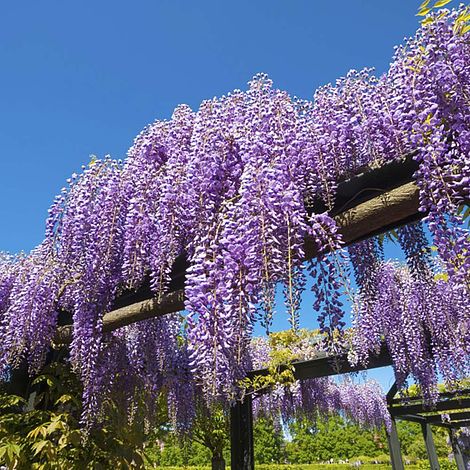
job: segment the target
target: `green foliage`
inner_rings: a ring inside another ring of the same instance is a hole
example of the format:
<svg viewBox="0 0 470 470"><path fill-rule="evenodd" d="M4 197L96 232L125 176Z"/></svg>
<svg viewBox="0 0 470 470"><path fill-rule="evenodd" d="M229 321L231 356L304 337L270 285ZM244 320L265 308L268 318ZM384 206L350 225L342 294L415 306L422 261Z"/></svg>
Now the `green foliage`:
<svg viewBox="0 0 470 470"><path fill-rule="evenodd" d="M456 464L454 460L450 460L446 458L441 458L443 459L439 459L439 465L441 470L457 470L457 468ZM417 470L430 470L430 465L428 460L427 459L425 460L418 461Z"/></svg>
<svg viewBox="0 0 470 470"><path fill-rule="evenodd" d="M335 414L327 419L321 417L315 422L305 419L293 421L289 429L291 440L286 442L282 434L269 419L261 418L254 422L254 455L257 469L272 470L284 469L319 470L350 470L355 461L362 461L361 470L390 468L388 449L385 432L365 430ZM163 466L172 465L209 465L211 454L205 447L193 440L186 444L169 434L165 441L165 447L162 455L167 454L163 459L153 461ZM419 424L403 421L397 421L397 428L405 460L413 463L418 461L420 470L427 468L427 456L421 431ZM447 463L447 457L451 449L447 445L445 428L433 428L433 432L436 448L443 470L455 470L452 462ZM407 470L416 469L414 465L406 465ZM338 463L347 459L349 463L343 465ZM280 465L285 462L291 462L290 466ZM326 465L323 464L331 459L333 463ZM225 453L228 446L226 442Z"/></svg>
<svg viewBox="0 0 470 470"><path fill-rule="evenodd" d="M0 393L0 463L6 465L11 469L61 470L66 469L100 469L115 468L119 469L144 468L143 442L144 437L137 422L130 424L121 415L116 405L109 402L107 409L107 418L102 427L93 429L86 433L81 429L79 421L81 412L80 398L81 392L79 381L66 364L55 363L46 367L41 375L33 381L36 390L28 405L22 398L4 392Z"/></svg>
<svg viewBox="0 0 470 470"><path fill-rule="evenodd" d="M164 394L160 399L156 424L151 435L143 433L145 409L137 403L137 410L132 423L120 412L120 407L114 402L107 403L106 418L102 427L91 429L87 434L80 428L81 390L79 382L66 364L51 364L34 380L35 396L27 402L20 397L0 392L0 463L11 469L131 469L152 468L156 465L165 467L200 466L209 465L212 457L223 457L229 463L229 428L228 409L215 406L210 409L202 403L198 406L194 428L191 437L175 436L168 421ZM357 460L361 461L363 470L373 462L378 462L372 468L378 470L388 462L388 449L384 432L364 430L336 415L313 422L306 419L293 421L289 429L292 440L285 441L283 434L269 419L261 418L254 422L255 461L258 469L275 470L283 468L308 470L326 468L320 464L332 459L334 463L327 466L328 470L351 469L350 465L339 465L338 461L349 459L349 464ZM420 426L415 423L399 421L397 425L403 453L411 460L421 459L420 469L427 468L426 454ZM273 342L280 354L274 356L276 360L295 357L291 347L299 338L286 333L275 335ZM446 463L449 451L445 430L436 427L433 431L438 456L442 459L442 470L453 470L453 463ZM411 388L407 391L412 396L420 392ZM292 462L292 466L284 467L283 462ZM302 340L315 340L304 336Z"/></svg>
<svg viewBox="0 0 470 470"><path fill-rule="evenodd" d="M427 460L427 455L422 433L421 426L417 423L406 421L397 421L397 430L400 441L402 453L407 456L413 459L418 459ZM437 454L439 458L446 459L450 452L450 448L447 444L447 433L444 428L432 427L433 436Z"/></svg>
<svg viewBox="0 0 470 470"><path fill-rule="evenodd" d="M433 10L443 8L453 1L451 0L437 0L433 3L429 0L424 0L420 6L417 16L426 17L420 22L424 25L431 23L436 19L441 19L445 16L445 12L442 12L438 15L434 16L432 15L428 16ZM462 9L454 24L454 32L457 34L462 35L470 31L470 9L468 6Z"/></svg>
<svg viewBox="0 0 470 470"><path fill-rule="evenodd" d="M228 410L219 405L214 404L211 408L207 408L205 404L201 403L196 407L196 417L192 435L192 439L196 442L210 450L212 457L222 458L224 449L227 448L229 432L229 414Z"/></svg>
<svg viewBox="0 0 470 470"><path fill-rule="evenodd" d="M387 452L386 439L384 432L364 430L358 426L350 423L338 416L332 416L327 420L319 420L314 423L306 419L294 422L291 426L292 442L286 443L286 454L288 462L297 463L311 463L330 460L338 461L360 456L374 457Z"/></svg>
<svg viewBox="0 0 470 470"><path fill-rule="evenodd" d="M279 332L271 333L268 338L270 350L269 355L269 361L265 366L268 371L268 375L258 375L252 378L246 378L240 381L240 385L247 390L260 390L278 385L286 384L290 384L295 381L294 372L294 367L292 363L303 358L299 356L299 350L306 350L308 346L314 351L322 338L318 330L301 329L297 330L290 329ZM302 348L295 347L302 344Z"/></svg>
<svg viewBox="0 0 470 470"><path fill-rule="evenodd" d="M431 4L431 0L424 0L422 4L420 5L419 10L417 14L417 16L425 16L429 13L434 9L441 8L450 3L453 0L438 0L433 4Z"/></svg>
<svg viewBox="0 0 470 470"><path fill-rule="evenodd" d="M199 443L193 440L185 439L183 440L170 432L163 444L163 449L159 448L160 441L157 445L152 445L146 449L146 455L150 464L166 467L174 466L179 467L188 466L192 467L196 466L206 466L210 464L212 456L211 450Z"/></svg>
<svg viewBox="0 0 470 470"><path fill-rule="evenodd" d="M254 455L256 464L280 463L282 458L282 449L283 439L282 432L276 428L271 420L265 418L261 418L255 421L253 433L254 437Z"/></svg>

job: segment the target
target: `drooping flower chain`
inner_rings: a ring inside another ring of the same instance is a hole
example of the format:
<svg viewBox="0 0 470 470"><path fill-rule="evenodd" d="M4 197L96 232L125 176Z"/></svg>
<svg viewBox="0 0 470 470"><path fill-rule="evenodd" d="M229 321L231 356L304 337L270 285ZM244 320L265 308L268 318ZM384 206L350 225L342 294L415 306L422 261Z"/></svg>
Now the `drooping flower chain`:
<svg viewBox="0 0 470 470"><path fill-rule="evenodd" d="M340 248L341 240L328 213L308 218L305 203L319 199L333 209L338 181L370 167L396 160L415 150L419 166L420 203L448 278L432 283L420 230L398 232L415 278L382 261L372 241L349 249L361 296L357 328L359 357L377 347L377 338L390 331L388 341L400 379L411 372L431 392L437 370L450 379L463 373L457 362L469 357L461 342L470 343L468 311L470 238L460 215L460 206L469 199L470 101L470 36L453 28L458 11L437 15L397 52L388 74L376 79L369 70L350 72L346 77L316 91L313 103L292 100L287 93L275 89L265 74L254 77L247 92L237 90L221 98L203 102L197 113L184 106L177 107L170 121L158 121L146 128L137 138L124 164L108 159L95 161L79 176L75 175L51 208L44 242L27 257L1 264L0 287L1 330L0 367L18 366L26 359L33 371L43 364L58 321L64 310L73 314L74 334L70 357L84 384L85 414L90 415L99 408L108 377L115 368L102 366L112 358L110 346L122 333L103 335L101 320L123 289L137 289L148 277L155 295L162 296L168 287L171 266L178 256L185 255L190 262L186 283L188 336L187 365L175 368L186 373L188 367L207 398L235 397L234 385L248 367L247 349L253 324L261 316L266 329L271 327L275 287L280 282L284 285L285 301L292 328L297 329L301 290L305 287L303 242L307 235L317 239L319 253L326 253L316 272L319 282L314 288L322 329L328 333L341 329L343 323L339 294L341 265L325 251ZM441 304L440 296L447 296L446 312L441 316L435 306ZM397 322L400 337L395 338L388 322ZM163 340L175 344L176 329ZM133 341L144 341L145 333L134 333ZM134 367L143 375L149 369ZM370 342L364 335L372 331Z"/></svg>

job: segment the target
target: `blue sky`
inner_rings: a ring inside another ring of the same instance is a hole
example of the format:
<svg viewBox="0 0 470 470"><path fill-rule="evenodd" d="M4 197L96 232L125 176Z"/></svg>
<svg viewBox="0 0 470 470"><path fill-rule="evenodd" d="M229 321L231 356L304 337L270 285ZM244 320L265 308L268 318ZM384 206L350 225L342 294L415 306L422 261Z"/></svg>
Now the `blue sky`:
<svg viewBox="0 0 470 470"><path fill-rule="evenodd" d="M256 72L267 72L276 85L299 97L311 98L316 88L345 74L350 68L375 67L379 74L386 70L393 54L393 46L414 33L418 25L417 10L420 1L343 0L339 1L296 0L239 0L235 1L145 0L131 2L118 0L67 2L57 0L25 1L19 2L3 2L0 17L0 146L1 152L0 191L0 250L10 251L29 250L41 241L48 207L68 176L89 161L90 154L124 157L134 137L149 121L170 116L174 107L185 102L196 110L201 100L244 86Z"/></svg>

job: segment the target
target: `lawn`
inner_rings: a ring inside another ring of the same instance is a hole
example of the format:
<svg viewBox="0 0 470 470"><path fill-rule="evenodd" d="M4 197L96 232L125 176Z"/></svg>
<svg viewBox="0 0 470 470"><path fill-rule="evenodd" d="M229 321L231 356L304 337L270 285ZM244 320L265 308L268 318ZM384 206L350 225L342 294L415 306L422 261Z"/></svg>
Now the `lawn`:
<svg viewBox="0 0 470 470"><path fill-rule="evenodd" d="M301 464L283 465L275 464L269 465L261 464L255 466L255 470L349 470L356 468L349 464ZM391 469L391 465L381 464L366 464L359 467L362 470L387 470ZM155 467L160 468L167 470L210 470L210 467L204 466L193 466L189 467ZM405 466L407 470L418 470L418 466L416 465ZM229 470L230 466L227 466L227 470Z"/></svg>

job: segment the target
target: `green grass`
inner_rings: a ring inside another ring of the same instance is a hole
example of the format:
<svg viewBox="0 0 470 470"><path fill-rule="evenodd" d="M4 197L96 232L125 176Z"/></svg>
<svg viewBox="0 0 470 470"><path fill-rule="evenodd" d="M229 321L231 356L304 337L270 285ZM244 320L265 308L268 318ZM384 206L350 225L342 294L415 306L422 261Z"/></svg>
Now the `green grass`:
<svg viewBox="0 0 470 470"><path fill-rule="evenodd" d="M260 464L255 466L255 470L351 470L355 468L348 464L302 464L280 465L276 464L268 465ZM390 470L392 466L384 464L365 464L359 467L359 470ZM193 466L189 467L155 467L167 470L210 470L210 467L204 466ZM406 466L406 470L416 470L419 468L415 465ZM229 470L230 466L227 466L227 470Z"/></svg>

